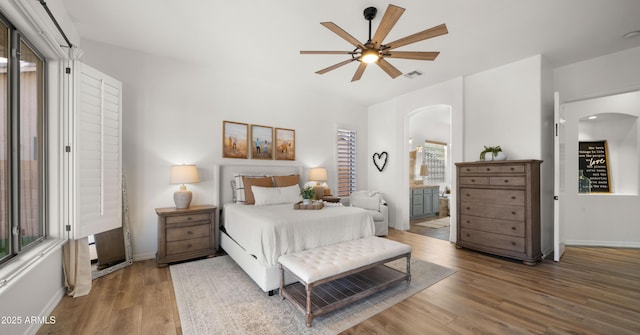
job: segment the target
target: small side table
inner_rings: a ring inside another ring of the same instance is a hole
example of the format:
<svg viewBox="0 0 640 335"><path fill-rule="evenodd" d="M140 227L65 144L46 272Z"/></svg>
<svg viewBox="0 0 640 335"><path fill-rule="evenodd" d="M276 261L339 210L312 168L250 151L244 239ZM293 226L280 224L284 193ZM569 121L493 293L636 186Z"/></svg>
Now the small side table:
<svg viewBox="0 0 640 335"><path fill-rule="evenodd" d="M205 205L203 206L192 206L186 209L166 208L158 208L155 210L158 216L158 250L156 256L157 267L164 267L173 262L181 261L216 254L215 243L215 212L218 207Z"/></svg>

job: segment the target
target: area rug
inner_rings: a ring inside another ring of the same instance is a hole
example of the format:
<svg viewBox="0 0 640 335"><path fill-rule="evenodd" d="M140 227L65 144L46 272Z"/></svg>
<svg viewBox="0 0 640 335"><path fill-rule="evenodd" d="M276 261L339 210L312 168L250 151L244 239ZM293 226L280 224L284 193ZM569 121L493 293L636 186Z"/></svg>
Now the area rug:
<svg viewBox="0 0 640 335"><path fill-rule="evenodd" d="M170 265L170 270L177 302L183 335L198 334L336 334L353 326L453 274L454 270L428 262L412 259L411 264L412 279L409 286L404 282L334 312L315 318L311 328L306 327L304 315L287 300L282 300L277 294L271 297L261 290L228 255L185 263ZM406 264L404 258L389 264L404 271Z"/></svg>
<svg viewBox="0 0 640 335"><path fill-rule="evenodd" d="M415 223L414 225L431 228L441 228L450 226L450 217L445 217L437 219L421 222Z"/></svg>

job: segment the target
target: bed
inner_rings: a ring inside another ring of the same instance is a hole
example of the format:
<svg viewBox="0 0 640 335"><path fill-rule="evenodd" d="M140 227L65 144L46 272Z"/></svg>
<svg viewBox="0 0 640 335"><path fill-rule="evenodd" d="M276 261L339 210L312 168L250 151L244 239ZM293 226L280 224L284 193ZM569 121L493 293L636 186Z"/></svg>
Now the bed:
<svg viewBox="0 0 640 335"><path fill-rule="evenodd" d="M220 192L214 196L214 201L221 210L220 217L220 246L254 281L265 292L272 292L280 286L280 274L277 259L281 255L374 235L375 229L371 216L363 209L352 207L326 207L320 210L293 210L293 203L257 206L234 203L234 192L231 185L235 175L262 175L273 176L302 175L302 167L295 165L217 165L214 170L214 182ZM285 278L288 283L295 282L294 278Z"/></svg>

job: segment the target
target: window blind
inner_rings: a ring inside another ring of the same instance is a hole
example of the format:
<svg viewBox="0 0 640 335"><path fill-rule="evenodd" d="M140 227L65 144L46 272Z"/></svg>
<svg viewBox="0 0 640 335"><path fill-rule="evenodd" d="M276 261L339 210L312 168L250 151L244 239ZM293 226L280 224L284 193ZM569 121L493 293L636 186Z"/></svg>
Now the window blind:
<svg viewBox="0 0 640 335"><path fill-rule="evenodd" d="M337 134L337 157L338 189L337 193L338 197L346 197L355 191L356 185L356 133L350 130L338 129Z"/></svg>

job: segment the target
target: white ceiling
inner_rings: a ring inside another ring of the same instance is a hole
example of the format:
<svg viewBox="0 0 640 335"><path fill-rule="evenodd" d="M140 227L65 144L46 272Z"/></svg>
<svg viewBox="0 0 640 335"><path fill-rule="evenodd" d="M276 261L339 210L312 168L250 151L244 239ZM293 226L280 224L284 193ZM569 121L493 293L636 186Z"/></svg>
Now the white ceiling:
<svg viewBox="0 0 640 335"><path fill-rule="evenodd" d="M449 34L402 47L397 51L441 51L435 62L411 60L389 59L403 73L419 70L425 74L412 80L401 76L393 80L377 66L369 66L359 82L349 82L358 65L352 63L323 75L313 72L347 59L345 55L300 55L299 50L353 50L351 45L318 23L332 21L364 43L368 37L368 25L362 14L365 7L378 7L378 14L372 25L375 30L389 2L377 0L270 1L166 0L112 0L106 1L62 0L81 37L88 39L154 54L199 63L241 78L259 78L288 87L304 87L324 94L344 96L366 106L427 86L453 78L478 72L541 53L556 67L634 47L640 46L640 37L622 39L625 33L640 29L640 0L393 0L393 4L407 9L385 41L389 42L442 23L447 23Z"/></svg>

